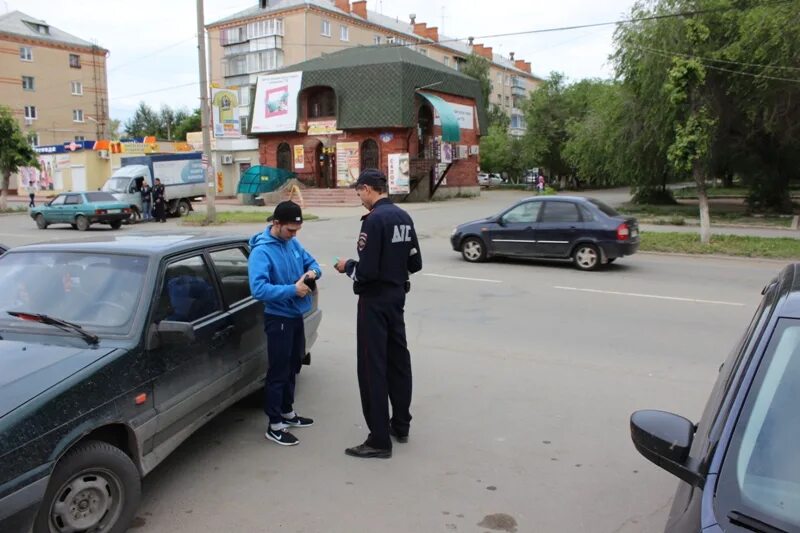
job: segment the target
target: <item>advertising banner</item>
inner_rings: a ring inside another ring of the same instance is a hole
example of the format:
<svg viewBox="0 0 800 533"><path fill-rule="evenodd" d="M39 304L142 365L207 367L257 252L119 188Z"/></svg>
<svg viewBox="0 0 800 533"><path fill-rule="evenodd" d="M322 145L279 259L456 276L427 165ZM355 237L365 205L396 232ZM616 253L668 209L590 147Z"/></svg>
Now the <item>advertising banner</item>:
<svg viewBox="0 0 800 533"><path fill-rule="evenodd" d="M251 133L267 133L274 132L295 131L297 126L298 110L298 98L302 81L302 72L292 72L291 73L264 75L258 77L251 127Z"/></svg>
<svg viewBox="0 0 800 533"><path fill-rule="evenodd" d="M336 159L337 181L337 187L347 187L353 185L358 178L360 171L360 146L358 142L340 142L336 144Z"/></svg>
<svg viewBox="0 0 800 533"><path fill-rule="evenodd" d="M153 166L154 175L159 178L164 185L173 185L189 183L203 183L206 179L203 164L201 159L192 159L188 160L154 161Z"/></svg>
<svg viewBox="0 0 800 533"><path fill-rule="evenodd" d="M332 120L314 121L309 121L307 135L330 135L343 133L339 129L338 131L336 119Z"/></svg>
<svg viewBox="0 0 800 533"><path fill-rule="evenodd" d="M389 194L406 194L410 192L410 158L408 153L403 153L399 154L388 154L388 182Z"/></svg>
<svg viewBox="0 0 800 533"><path fill-rule="evenodd" d="M304 149L303 145L296 145L293 147L294 161L294 166L295 170L304 168Z"/></svg>
<svg viewBox="0 0 800 533"><path fill-rule="evenodd" d="M240 122L238 96L236 90L211 88L212 108L212 119L214 135L215 138L237 138L241 137L241 124Z"/></svg>

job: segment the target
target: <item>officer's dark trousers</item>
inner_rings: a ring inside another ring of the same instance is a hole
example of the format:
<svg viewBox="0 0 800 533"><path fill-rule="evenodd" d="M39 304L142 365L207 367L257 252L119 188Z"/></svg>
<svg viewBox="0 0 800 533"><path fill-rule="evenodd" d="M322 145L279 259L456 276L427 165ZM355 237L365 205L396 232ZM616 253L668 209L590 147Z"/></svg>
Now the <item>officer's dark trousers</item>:
<svg viewBox="0 0 800 533"><path fill-rule="evenodd" d="M405 292L400 287L396 294L388 296L360 296L358 303L357 330L357 368L363 413L370 432L367 444L373 447L385 449L392 447L389 432L389 423L401 436L408 433L411 419L410 408L412 388L412 377L410 355L407 348L404 319ZM389 401L392 407L391 422L389 414Z"/></svg>
<svg viewBox="0 0 800 533"><path fill-rule="evenodd" d="M264 323L268 346L267 345L269 367L267 372L264 390L264 412L269 418L270 424L277 424L282 422L281 414L291 412L293 408L296 375L300 368L305 349L304 323L302 317L290 318L272 315L264 315Z"/></svg>

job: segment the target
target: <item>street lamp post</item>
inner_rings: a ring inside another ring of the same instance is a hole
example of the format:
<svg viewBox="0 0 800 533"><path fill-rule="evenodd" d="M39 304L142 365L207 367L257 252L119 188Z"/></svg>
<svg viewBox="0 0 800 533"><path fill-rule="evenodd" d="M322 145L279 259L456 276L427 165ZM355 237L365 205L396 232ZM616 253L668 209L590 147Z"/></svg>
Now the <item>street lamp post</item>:
<svg viewBox="0 0 800 533"><path fill-rule="evenodd" d="M200 85L201 115L201 125L203 144L203 159L206 164L204 169L207 183L207 203L206 222L213 222L216 218L215 198L216 194L216 179L211 169L213 168L211 163L210 122L208 100L208 85L206 57L203 0L197 0L197 30Z"/></svg>

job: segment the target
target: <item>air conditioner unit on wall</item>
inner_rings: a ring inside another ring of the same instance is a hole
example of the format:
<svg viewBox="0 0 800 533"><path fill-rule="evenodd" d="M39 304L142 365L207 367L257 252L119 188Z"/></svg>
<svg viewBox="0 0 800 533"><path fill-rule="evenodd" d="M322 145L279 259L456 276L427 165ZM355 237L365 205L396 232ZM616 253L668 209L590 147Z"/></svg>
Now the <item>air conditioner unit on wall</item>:
<svg viewBox="0 0 800 533"><path fill-rule="evenodd" d="M232 154L223 154L221 158L221 163L225 165L233 164L234 160L234 159Z"/></svg>

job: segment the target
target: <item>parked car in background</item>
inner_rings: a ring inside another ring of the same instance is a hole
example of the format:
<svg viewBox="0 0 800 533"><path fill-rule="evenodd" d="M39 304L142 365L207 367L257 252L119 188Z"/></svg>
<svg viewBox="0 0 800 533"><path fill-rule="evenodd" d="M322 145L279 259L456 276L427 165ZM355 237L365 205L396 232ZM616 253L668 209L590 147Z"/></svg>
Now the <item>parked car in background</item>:
<svg viewBox="0 0 800 533"><path fill-rule="evenodd" d="M478 181L479 185L489 187L498 185L504 182L501 176L491 173L480 172L478 175Z"/></svg>
<svg viewBox="0 0 800 533"><path fill-rule="evenodd" d="M80 241L13 247L0 258L0 524L1 532L126 532L135 514L140 495L140 480L203 424L238 400L262 388L267 366L262 304L250 295L247 258L250 252L245 238L224 236L164 235L150 233ZM315 294L312 310L304 317L307 351L314 345L321 318Z"/></svg>
<svg viewBox="0 0 800 533"><path fill-rule="evenodd" d="M569 196L547 196L524 199L496 215L459 225L451 233L451 244L454 250L461 252L464 259L470 262L478 262L498 256L568 260L572 260L576 267L582 270L593 270L624 256L634 254L639 248L639 230L637 219L621 215L609 206L595 199Z"/></svg>
<svg viewBox="0 0 800 533"><path fill-rule="evenodd" d="M41 204L30 209L29 213L39 229L45 229L52 224L69 224L75 229L85 231L94 223L107 224L113 229L119 229L124 221L131 217L131 210L128 204L119 201L109 193L98 191L96 192L72 192L60 194L45 204Z"/></svg>
<svg viewBox="0 0 800 533"><path fill-rule="evenodd" d="M666 526L668 533L737 531L786 532L800 530L800 455L797 450L800 439L800 415L797 406L800 387L800 264L786 266L779 276L765 287L763 299L743 336L722 366L707 404L698 424L672 413L650 410L634 412L630 421L631 437L636 448L646 458L680 479Z"/></svg>

